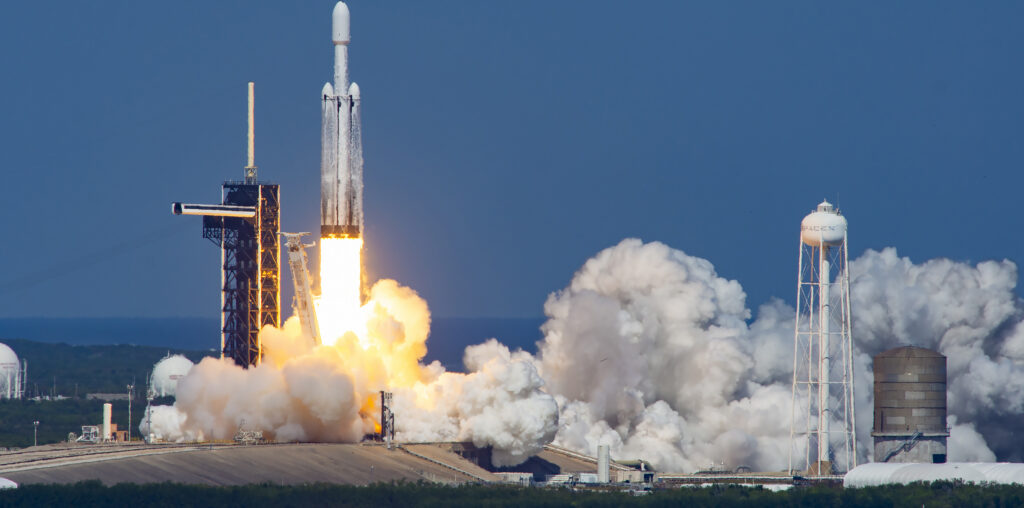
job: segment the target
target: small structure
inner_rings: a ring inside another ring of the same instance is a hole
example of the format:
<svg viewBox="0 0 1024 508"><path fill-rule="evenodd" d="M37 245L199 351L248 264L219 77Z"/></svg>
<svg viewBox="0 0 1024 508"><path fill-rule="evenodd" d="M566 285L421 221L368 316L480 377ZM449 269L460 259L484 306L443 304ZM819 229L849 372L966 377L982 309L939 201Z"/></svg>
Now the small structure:
<svg viewBox="0 0 1024 508"><path fill-rule="evenodd" d="M395 416L391 407L393 396L392 392L380 391L381 401L380 439L390 449L395 437Z"/></svg>
<svg viewBox="0 0 1024 508"><path fill-rule="evenodd" d="M129 397L127 393L87 393L86 396L86 400L100 400L107 401L122 400L127 401Z"/></svg>
<svg viewBox="0 0 1024 508"><path fill-rule="evenodd" d="M100 427L95 425L86 425L81 427L81 435L75 440L76 442L95 443L101 442L100 434Z"/></svg>
<svg viewBox="0 0 1024 508"><path fill-rule="evenodd" d="M527 472L495 472L494 474L500 479L502 483L511 484L527 487L532 486L534 482L534 477L533 473Z"/></svg>
<svg viewBox="0 0 1024 508"><path fill-rule="evenodd" d="M252 445L264 443L264 439L262 430L249 430L245 429L245 423L243 419L234 437L234 442L244 445Z"/></svg>
<svg viewBox="0 0 1024 508"><path fill-rule="evenodd" d="M923 463L882 463L876 462L859 466L846 474L843 481L843 486L849 488L878 486L896 484L907 484L915 482L952 481L956 480L975 484L1011 484L1024 485L1024 464L1016 463L947 463L941 464Z"/></svg>
<svg viewBox="0 0 1024 508"><path fill-rule="evenodd" d="M104 437L102 427L98 425L85 425L81 427L81 435L72 440L73 432L69 437L69 441L95 444L107 442L128 442L128 430L119 430L116 424L110 423L110 433Z"/></svg>
<svg viewBox="0 0 1024 508"><path fill-rule="evenodd" d="M946 390L947 385L946 366L946 357L935 351L917 347L908 346L891 349L874 357L874 422L872 430L875 462L920 463L945 463L947 458L947 439L950 433L947 427Z"/></svg>

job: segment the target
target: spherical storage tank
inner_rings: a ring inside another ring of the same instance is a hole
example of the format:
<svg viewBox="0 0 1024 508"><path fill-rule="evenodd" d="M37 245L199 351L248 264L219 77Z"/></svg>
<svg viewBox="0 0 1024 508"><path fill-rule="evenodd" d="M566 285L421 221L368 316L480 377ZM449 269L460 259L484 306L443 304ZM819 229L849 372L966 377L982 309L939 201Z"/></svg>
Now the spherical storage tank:
<svg viewBox="0 0 1024 508"><path fill-rule="evenodd" d="M0 398L14 398L18 396L19 387L20 366L18 357L10 347L5 344L0 343Z"/></svg>
<svg viewBox="0 0 1024 508"><path fill-rule="evenodd" d="M178 380L186 375L194 364L187 358L181 355L173 355L164 358L155 365L152 373L151 384L153 391L156 396L175 396Z"/></svg>
<svg viewBox="0 0 1024 508"><path fill-rule="evenodd" d="M841 245L844 241L847 229L847 221L829 202L823 201L815 211L805 217L801 223L801 239L805 244L817 247Z"/></svg>

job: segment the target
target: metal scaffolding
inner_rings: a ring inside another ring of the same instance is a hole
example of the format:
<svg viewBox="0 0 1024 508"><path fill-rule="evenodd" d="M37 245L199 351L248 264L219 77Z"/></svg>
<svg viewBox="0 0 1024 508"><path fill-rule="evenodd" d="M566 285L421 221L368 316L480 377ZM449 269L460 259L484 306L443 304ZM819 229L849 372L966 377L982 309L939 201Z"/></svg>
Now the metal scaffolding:
<svg viewBox="0 0 1024 508"><path fill-rule="evenodd" d="M222 203L212 205L173 202L171 211L177 215L195 215L203 217L203 236L221 247L222 288L221 299L221 356L230 358L243 367L256 365L261 361L262 350L259 338L259 330L266 325L280 326L280 190L277 184L257 182L257 168L254 163L254 83L248 83L248 151L247 164L244 169L244 181L225 181L222 186Z"/></svg>
<svg viewBox="0 0 1024 508"><path fill-rule="evenodd" d="M266 325L280 326L280 209L279 186L275 184L225 182L222 187L223 206L251 206L257 210L252 218L203 215L203 236L218 245L222 252L222 284L221 307L222 357L230 357L240 366L257 365L261 358L261 347L258 335L261 328Z"/></svg>

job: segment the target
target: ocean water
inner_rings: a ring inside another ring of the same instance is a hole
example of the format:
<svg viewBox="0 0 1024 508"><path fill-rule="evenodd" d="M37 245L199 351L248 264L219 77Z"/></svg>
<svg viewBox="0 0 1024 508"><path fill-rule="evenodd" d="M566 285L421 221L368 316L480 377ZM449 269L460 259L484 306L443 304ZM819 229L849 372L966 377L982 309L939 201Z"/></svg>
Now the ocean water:
<svg viewBox="0 0 1024 508"><path fill-rule="evenodd" d="M63 343L74 345L102 345L125 344L162 347L187 350L216 352L220 345L219 322L218 318L0 318L0 343L5 339L24 339L38 342ZM512 348L536 352L536 343L541 337L540 327L544 318L433 318L431 334L427 342L428 352L423 362L440 361L448 370L463 371L462 357L465 346L479 343L493 337Z"/></svg>

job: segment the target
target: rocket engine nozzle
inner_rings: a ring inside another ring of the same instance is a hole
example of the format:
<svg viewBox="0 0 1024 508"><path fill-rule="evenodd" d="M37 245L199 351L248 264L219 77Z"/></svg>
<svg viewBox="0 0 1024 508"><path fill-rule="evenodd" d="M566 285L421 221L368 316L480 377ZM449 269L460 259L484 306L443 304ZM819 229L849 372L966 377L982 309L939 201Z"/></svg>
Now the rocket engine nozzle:
<svg viewBox="0 0 1024 508"><path fill-rule="evenodd" d="M359 226L353 225L321 225L321 238L361 238L361 232Z"/></svg>

